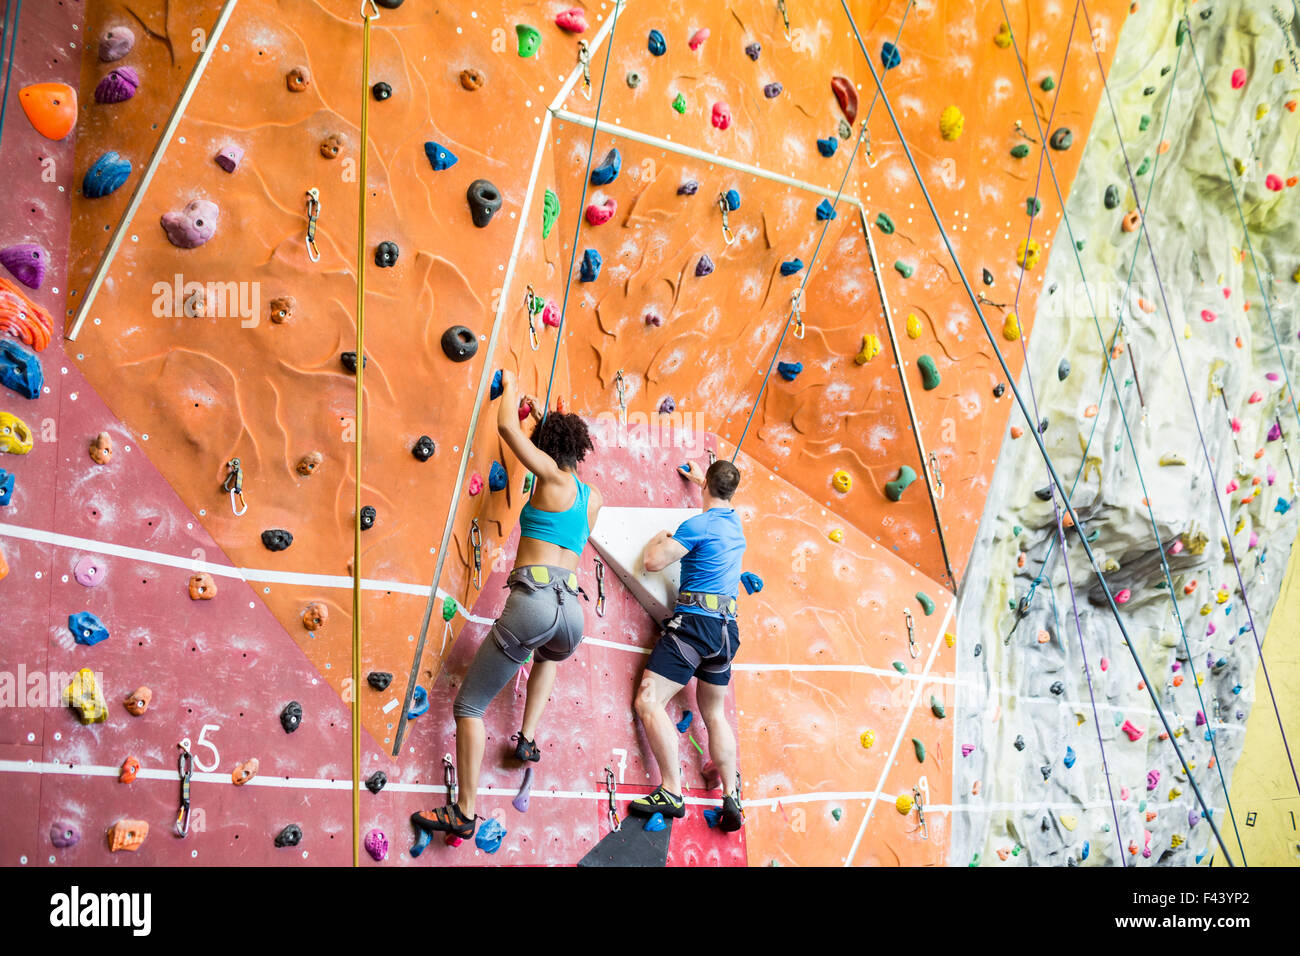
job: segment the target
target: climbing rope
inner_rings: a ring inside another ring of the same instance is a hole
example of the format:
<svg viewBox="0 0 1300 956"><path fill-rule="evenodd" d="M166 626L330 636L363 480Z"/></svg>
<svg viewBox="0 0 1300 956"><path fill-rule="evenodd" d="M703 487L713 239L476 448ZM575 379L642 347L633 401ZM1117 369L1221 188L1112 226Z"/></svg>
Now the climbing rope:
<svg viewBox="0 0 1300 956"><path fill-rule="evenodd" d="M1029 419L1029 410L983 313L923 179L897 117L887 96L881 88L880 94L920 190L974 310L1005 376L1022 414ZM1177 743L1167 717L1150 682L1112 594L1086 536L1080 534L1080 542L1101 585L1109 606L1154 706L1207 820L1230 866L1235 866L1204 798ZM1031 432L1072 522L1079 528L1079 519L1065 495L1064 485L1057 473L1038 429L1034 428ZM879 89L880 78L867 51L859 29L846 0L840 2L848 19L861 53Z"/></svg>
<svg viewBox="0 0 1300 956"><path fill-rule="evenodd" d="M731 460L734 465L752 423L756 411L762 400L770 377L775 368L792 321L799 310L807 283L813 274L816 260L834 217L829 217L824 222L808 266L804 271L799 287L792 300L792 307L760 385L758 393L748 415ZM858 151L864 140L869 138L867 130L870 118L880 92L878 88L869 106L832 204L832 210L837 208L853 166ZM900 37L908 15L913 5L913 0L908 0L895 37L895 45Z"/></svg>
<svg viewBox="0 0 1300 956"><path fill-rule="evenodd" d="M362 98L358 200L357 295L355 398L355 467L353 541L352 652L351 670L352 690L351 724L352 740L352 779L353 867L359 866L360 848L361 725L359 680L361 671L361 593L362 472L365 348L366 207L370 73L372 22L380 16L374 0L363 0L361 7L363 23L362 66Z"/></svg>
<svg viewBox="0 0 1300 956"><path fill-rule="evenodd" d="M22 8L22 0L12 0L14 4L12 22L10 22L11 0L5 0L4 22L0 27L0 63L5 64L5 74L3 90L3 99L0 99L0 142L2 142L13 65L16 58L16 42L18 31L18 24ZM6 52L6 41L9 48Z"/></svg>
<svg viewBox="0 0 1300 956"><path fill-rule="evenodd" d="M1247 620L1259 657L1260 669L1263 673L1296 789L1300 794L1300 777L1297 773L1277 703L1240 567L1232 542L1232 532L1219 494L1212 461L1196 407L1196 403L1179 344L1163 282L1156 258L1154 245L1146 226L1145 217L1140 217L1139 226L1149 252L1153 271L1173 343L1174 350L1185 385L1193 419L1214 492L1214 500L1221 519L1227 544L1227 549L1235 571ZM1098 65L1107 102L1111 113L1125 168L1136 196L1136 182L1103 66L1098 52ZM1086 3L1082 2L1083 8L1090 32L1092 28Z"/></svg>
<svg viewBox="0 0 1300 956"><path fill-rule="evenodd" d="M1043 155L1045 157L1061 208L1063 219L1079 273L1084 286L1098 339L1102 346L1102 360L1105 366L1105 379L1110 381L1137 472L1153 533L1155 538L1165 580L1166 588L1170 596L1172 615L1178 624L1189 668L1202 713L1206 710L1199 677L1196 672L1195 659L1191 651L1188 637L1177 602L1176 593L1164 546L1154 514L1135 442L1130 427L1122 398L1119 393L1117 380L1113 374L1110 362L1110 348L1116 340L1113 336L1109 347L1105 340L1090 289L1066 206L1065 198L1050 157L1044 150ZM1218 774L1243 863L1246 864L1245 853L1230 797L1216 745L1217 734L1211 734L1209 738L1216 768ZM1011 34L1011 41L1026 94L1032 104L1033 99L1024 63L1021 57L1015 37ZM1079 480L1086 468L1087 452L1100 419L1098 415L1094 420L1093 427L1083 453L1083 463L1071 489L1072 496ZM1128 281L1124 293L1120 298L1121 305L1127 299L1128 289L1131 284L1136 262L1137 249L1135 247L1134 255L1130 268ZM1159 161L1158 154L1152 169L1152 177L1147 196L1148 203L1142 208L1149 208L1149 201L1153 192ZM1167 101L1161 132L1162 140L1171 114ZM1176 79L1181 53L1176 60L1170 85L1171 99L1173 86ZM1062 555L1066 562L1068 580L1068 557L1065 553L1063 536L1061 537ZM1051 547L1039 570L1040 577L1051 551ZM1040 137L1044 137L1044 129L1039 124L1038 131ZM1106 384L1103 380L1102 394L1098 399L1104 398ZM1008 17L1005 5L1002 3L1004 18ZM1118 334L1122 320L1122 310L1120 314L1121 321L1115 329ZM1064 82L1064 65L1063 63L1061 81ZM1055 499L1053 499L1054 511L1057 511ZM1089 689L1091 694L1091 679L1089 674ZM1039 579L1035 578L1035 588ZM1052 595L1054 608L1056 602ZM1033 117L1038 121L1036 112ZM1072 602L1074 597L1071 589ZM1049 120L1048 127L1052 126Z"/></svg>

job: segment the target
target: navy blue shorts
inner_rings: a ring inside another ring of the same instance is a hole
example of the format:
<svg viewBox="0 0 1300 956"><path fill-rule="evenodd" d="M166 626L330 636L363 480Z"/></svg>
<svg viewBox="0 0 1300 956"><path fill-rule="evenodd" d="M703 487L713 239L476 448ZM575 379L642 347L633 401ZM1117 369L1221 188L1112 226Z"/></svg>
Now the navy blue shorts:
<svg viewBox="0 0 1300 956"><path fill-rule="evenodd" d="M738 625L735 619L679 611L666 622L656 645L650 654L646 669L675 683L685 685L693 677L718 686L728 686L731 676L731 666L740 644Z"/></svg>

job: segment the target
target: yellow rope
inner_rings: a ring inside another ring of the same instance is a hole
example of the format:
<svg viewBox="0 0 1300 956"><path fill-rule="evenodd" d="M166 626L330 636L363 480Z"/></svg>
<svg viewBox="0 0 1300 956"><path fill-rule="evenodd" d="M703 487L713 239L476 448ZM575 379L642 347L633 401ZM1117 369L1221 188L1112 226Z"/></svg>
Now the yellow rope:
<svg viewBox="0 0 1300 956"><path fill-rule="evenodd" d="M363 403L363 385L365 362L364 337L364 314L366 239L366 209L369 91L369 68L371 33L371 21L379 16L373 0L366 0L361 7L363 17L362 96L357 265L356 379L355 464L351 684L352 704L352 845L353 867L360 866L360 750L361 736L359 679L361 667L361 499ZM371 10L370 15L365 11L368 4Z"/></svg>

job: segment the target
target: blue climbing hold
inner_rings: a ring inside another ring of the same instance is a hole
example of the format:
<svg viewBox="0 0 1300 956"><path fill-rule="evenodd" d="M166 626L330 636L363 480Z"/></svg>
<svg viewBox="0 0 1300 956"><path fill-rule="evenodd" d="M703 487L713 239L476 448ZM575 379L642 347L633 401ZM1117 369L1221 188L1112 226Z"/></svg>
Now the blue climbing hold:
<svg viewBox="0 0 1300 956"><path fill-rule="evenodd" d="M666 54L666 41L664 35L656 29L652 29L649 34L648 41L648 48L650 53L657 57Z"/></svg>
<svg viewBox="0 0 1300 956"><path fill-rule="evenodd" d="M431 843L431 831L425 830L421 828L416 828L416 842L410 849L409 853L412 858L418 858Z"/></svg>
<svg viewBox="0 0 1300 956"><path fill-rule="evenodd" d="M621 154L617 148L611 148L605 156L600 165L592 169L590 176L591 185L602 186L612 183L617 177L621 170Z"/></svg>
<svg viewBox="0 0 1300 956"><path fill-rule="evenodd" d="M818 149L822 156L829 158L835 155L838 147L838 139L834 137L830 137L822 139L817 139L817 145Z"/></svg>
<svg viewBox="0 0 1300 956"><path fill-rule="evenodd" d="M1081 861L1087 861L1090 851L1090 841L1085 841L1082 847L1080 857Z"/></svg>
<svg viewBox="0 0 1300 956"><path fill-rule="evenodd" d="M887 41L883 43L881 50L881 61L884 69L888 70L899 66L901 62L901 55L896 45L891 42Z"/></svg>
<svg viewBox="0 0 1300 956"><path fill-rule="evenodd" d="M1239 695L1242 689L1242 684L1236 684L1232 689L1232 693L1235 695ZM4 479L0 478L0 484L1 486ZM0 500L0 504L6 503L2 500ZM4 474L1 470L0 475Z"/></svg>
<svg viewBox="0 0 1300 956"><path fill-rule="evenodd" d="M780 267L781 276L790 276L798 273L804 268L804 264L802 260L798 258L783 262Z"/></svg>
<svg viewBox="0 0 1300 956"><path fill-rule="evenodd" d="M6 506L10 504L11 499L15 486L15 475L0 468L0 506Z"/></svg>
<svg viewBox="0 0 1300 956"><path fill-rule="evenodd" d="M96 615L90 612L84 611L70 615L68 619L68 625L76 643L88 646L93 646L109 638L109 631Z"/></svg>
<svg viewBox="0 0 1300 956"><path fill-rule="evenodd" d="M455 165L458 161L458 157L448 149L435 141L428 141L424 143L424 152L432 168L436 171L443 171Z"/></svg>
<svg viewBox="0 0 1300 956"><path fill-rule="evenodd" d="M745 588L747 593L751 595L759 592L763 589L764 583L762 579L757 575L751 572L744 572L741 576L741 581Z"/></svg>
<svg viewBox="0 0 1300 956"><path fill-rule="evenodd" d="M421 686L417 685L414 690L412 698L411 708L407 711L407 719L413 719L419 717L427 711L429 707L429 701L427 691Z"/></svg>
<svg viewBox="0 0 1300 956"><path fill-rule="evenodd" d="M689 710L685 710L682 717L676 724L676 728L679 733L685 733L691 725L693 720L693 713Z"/></svg>
<svg viewBox="0 0 1300 956"><path fill-rule="evenodd" d="M38 356L10 339L0 339L0 383L10 388L29 399L38 399L43 382L43 372Z"/></svg>
<svg viewBox="0 0 1300 956"><path fill-rule="evenodd" d="M709 828L714 828L718 825L722 812L720 808L711 808L704 808L703 814Z"/></svg>
<svg viewBox="0 0 1300 956"><path fill-rule="evenodd" d="M1280 514L1286 514L1289 510L1291 506L1291 502L1288 500L1280 497L1275 506L1275 511Z"/></svg>
<svg viewBox="0 0 1300 956"><path fill-rule="evenodd" d="M1066 768L1072 768L1076 761L1077 757L1075 752L1072 747L1067 746L1067 750L1064 757L1063 762Z"/></svg>
<svg viewBox="0 0 1300 956"><path fill-rule="evenodd" d="M101 198L114 192L122 186L132 171L132 163L115 152L111 151L102 155L87 172L83 180L82 192L89 199Z"/></svg>
<svg viewBox="0 0 1300 956"><path fill-rule="evenodd" d="M725 200L729 211L734 211L740 208L741 202L741 198L739 192L733 188L727 191L724 195Z"/></svg>
<svg viewBox="0 0 1300 956"><path fill-rule="evenodd" d="M816 219L820 221L836 219L837 214L833 206L828 199L824 198L816 208Z"/></svg>
<svg viewBox="0 0 1300 956"><path fill-rule="evenodd" d="M488 482L490 491L496 492L504 489L507 484L507 476L506 471L502 464L497 461L493 461L490 468Z"/></svg>
<svg viewBox="0 0 1300 956"><path fill-rule="evenodd" d="M582 282L594 282L599 275L603 261L598 251L594 249L588 249L584 251L580 272L580 278Z"/></svg>
<svg viewBox="0 0 1300 956"><path fill-rule="evenodd" d="M803 366L801 362L790 363L784 362L778 362L778 372L785 381L792 383L803 370Z"/></svg>
<svg viewBox="0 0 1300 956"><path fill-rule="evenodd" d="M502 370L497 369L494 373L494 376L490 388L490 399L494 400L500 397L503 392L502 375Z"/></svg>
<svg viewBox="0 0 1300 956"><path fill-rule="evenodd" d="M644 830L650 832L658 832L664 830L667 826L662 813L656 812L648 819L644 825Z"/></svg>
<svg viewBox="0 0 1300 956"><path fill-rule="evenodd" d="M475 838L475 842L478 848L488 854L494 854L499 850L501 843L507 832L506 828L496 819L490 819L480 828Z"/></svg>

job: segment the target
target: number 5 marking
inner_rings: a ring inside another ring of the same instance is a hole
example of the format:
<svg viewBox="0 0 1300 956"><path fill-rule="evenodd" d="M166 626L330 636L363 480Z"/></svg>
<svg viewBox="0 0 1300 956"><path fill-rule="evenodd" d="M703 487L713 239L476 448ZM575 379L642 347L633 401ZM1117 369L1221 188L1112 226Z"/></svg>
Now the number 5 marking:
<svg viewBox="0 0 1300 956"><path fill-rule="evenodd" d="M220 759L217 747L209 740L205 739L209 730L215 732L221 730L219 725L206 724L202 726L196 746L204 747L211 751L212 759L210 765L201 760L197 754L193 755L194 765L200 772L213 772L219 767ZM181 743L188 750L193 750L189 738L184 738Z"/></svg>

